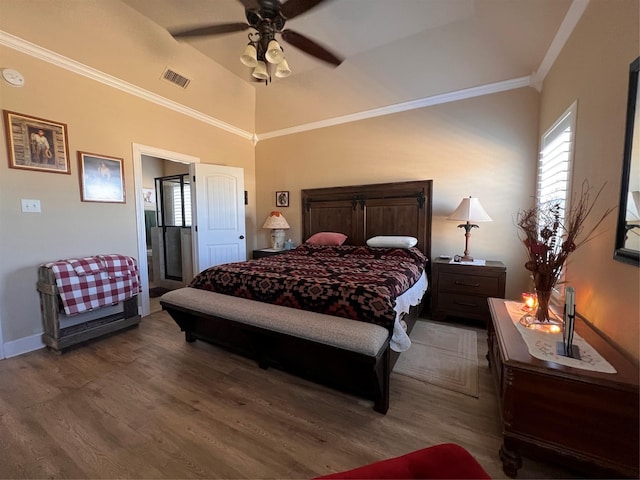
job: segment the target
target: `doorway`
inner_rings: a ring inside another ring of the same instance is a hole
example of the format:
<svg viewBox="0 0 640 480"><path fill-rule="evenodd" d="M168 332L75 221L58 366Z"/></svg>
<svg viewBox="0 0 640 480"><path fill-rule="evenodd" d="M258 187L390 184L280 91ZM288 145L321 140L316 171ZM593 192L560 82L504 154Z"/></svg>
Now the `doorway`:
<svg viewBox="0 0 640 480"><path fill-rule="evenodd" d="M134 143L132 146L133 152L132 156L134 168L135 199L137 220L138 259L142 292L141 291L140 313L143 317L149 315L151 310L149 291L150 284L149 279L149 261L147 253L147 235L145 225L145 212L143 172L143 156L153 157L163 160L185 164L190 164L201 163L199 158L158 148Z"/></svg>

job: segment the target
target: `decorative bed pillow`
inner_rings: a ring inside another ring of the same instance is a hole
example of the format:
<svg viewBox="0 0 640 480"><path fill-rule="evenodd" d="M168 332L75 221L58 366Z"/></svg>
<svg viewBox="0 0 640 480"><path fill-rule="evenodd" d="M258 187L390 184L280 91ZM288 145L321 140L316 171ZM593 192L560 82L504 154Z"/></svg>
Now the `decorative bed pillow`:
<svg viewBox="0 0 640 480"><path fill-rule="evenodd" d="M415 246L418 242L417 238L408 236L377 236L371 238L366 242L369 247L399 248L411 248Z"/></svg>
<svg viewBox="0 0 640 480"><path fill-rule="evenodd" d="M347 236L341 233L335 232L318 232L307 239L306 243L313 245L336 246L342 245L346 240Z"/></svg>

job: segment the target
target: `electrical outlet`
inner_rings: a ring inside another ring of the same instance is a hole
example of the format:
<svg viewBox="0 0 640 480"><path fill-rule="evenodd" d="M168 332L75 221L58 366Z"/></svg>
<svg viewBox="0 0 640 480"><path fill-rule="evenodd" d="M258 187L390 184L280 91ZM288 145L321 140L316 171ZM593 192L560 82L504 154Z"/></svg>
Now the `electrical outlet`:
<svg viewBox="0 0 640 480"><path fill-rule="evenodd" d="M33 213L40 213L41 209L40 200L34 199L23 199L21 200L22 208L22 212Z"/></svg>

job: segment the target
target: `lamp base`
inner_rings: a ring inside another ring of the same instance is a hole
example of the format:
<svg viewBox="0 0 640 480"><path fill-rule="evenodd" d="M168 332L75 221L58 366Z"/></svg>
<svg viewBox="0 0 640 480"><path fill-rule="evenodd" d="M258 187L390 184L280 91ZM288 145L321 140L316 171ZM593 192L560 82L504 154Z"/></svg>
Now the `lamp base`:
<svg viewBox="0 0 640 480"><path fill-rule="evenodd" d="M461 257L461 261L466 262L464 261L471 262L475 259L471 256L469 255L465 255Z"/></svg>
<svg viewBox="0 0 640 480"><path fill-rule="evenodd" d="M272 244L272 249L277 250L283 250L284 248L285 237L285 233L284 229L273 229L271 234Z"/></svg>

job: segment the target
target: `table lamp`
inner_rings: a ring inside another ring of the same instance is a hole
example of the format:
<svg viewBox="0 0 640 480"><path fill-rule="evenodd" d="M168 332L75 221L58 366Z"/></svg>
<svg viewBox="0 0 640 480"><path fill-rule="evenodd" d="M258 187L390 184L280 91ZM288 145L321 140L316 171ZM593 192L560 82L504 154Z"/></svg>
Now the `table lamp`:
<svg viewBox="0 0 640 480"><path fill-rule="evenodd" d="M470 255L469 248L469 243L470 233L472 228L479 228L479 226L470 222L489 222L493 220L486 212L481 205L479 199L471 196L467 198L463 198L461 202L454 212L446 219L450 220L465 221L466 223L458 225L458 228L465 228L465 245L464 256L460 259L463 261L473 261L473 257Z"/></svg>
<svg viewBox="0 0 640 480"><path fill-rule="evenodd" d="M272 248L275 250L284 250L285 233L284 230L290 228L290 227L283 215L280 211L272 211L261 228L271 229Z"/></svg>

